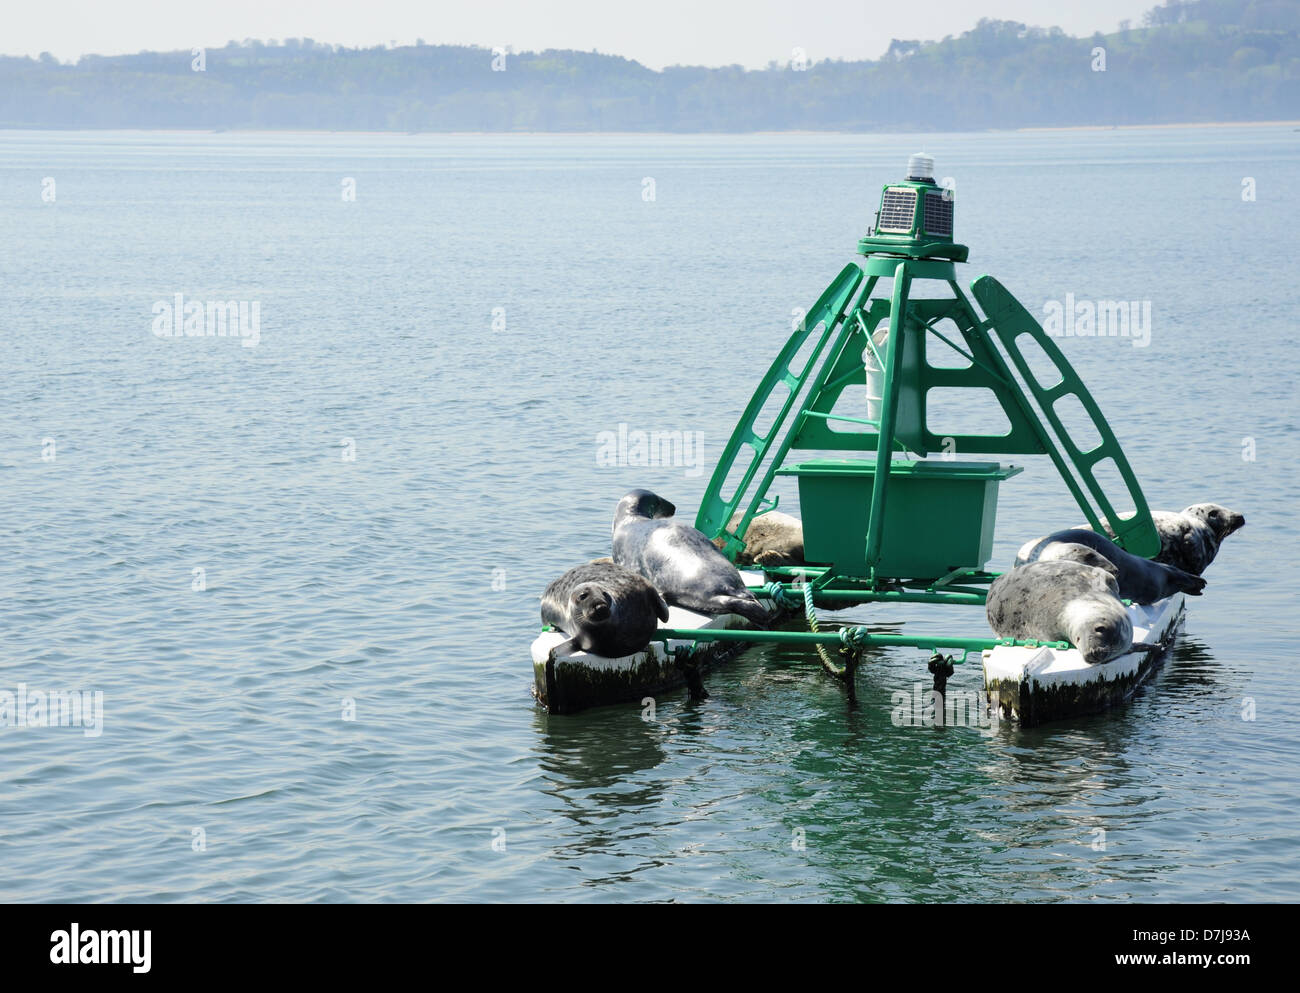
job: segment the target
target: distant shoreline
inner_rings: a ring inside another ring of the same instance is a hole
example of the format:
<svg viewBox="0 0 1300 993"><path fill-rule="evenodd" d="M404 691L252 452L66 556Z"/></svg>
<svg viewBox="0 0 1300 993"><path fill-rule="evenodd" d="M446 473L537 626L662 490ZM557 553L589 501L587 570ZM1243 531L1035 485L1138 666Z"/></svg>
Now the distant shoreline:
<svg viewBox="0 0 1300 993"><path fill-rule="evenodd" d="M1144 124L1104 125L1038 126L1012 129L1021 132L1044 131L1114 130L1129 129L1160 128L1164 129L1185 128L1276 126L1300 126L1300 120L1270 120L1266 121L1244 121Z"/></svg>
<svg viewBox="0 0 1300 993"><path fill-rule="evenodd" d="M119 133L201 135L229 134L236 135L375 136L517 137L530 136L565 137L667 137L680 136L703 137L850 135L855 136L925 134L1002 134L1048 132L1166 129L1273 127L1300 127L1300 120L1267 120L1257 121L1181 122L1150 124L1028 126L1017 128L982 129L971 131L861 131L796 129L784 130L729 131L432 131L254 128L143 128L139 127L55 128L0 124L0 133L34 132L93 133Z"/></svg>

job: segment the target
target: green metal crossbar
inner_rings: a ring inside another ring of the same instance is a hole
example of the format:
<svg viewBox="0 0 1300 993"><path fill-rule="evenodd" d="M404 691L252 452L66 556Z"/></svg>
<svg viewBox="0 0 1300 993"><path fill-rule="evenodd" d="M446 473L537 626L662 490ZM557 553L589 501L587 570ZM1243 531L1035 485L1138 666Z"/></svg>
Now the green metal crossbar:
<svg viewBox="0 0 1300 993"><path fill-rule="evenodd" d="M657 642L682 641L708 642L723 641L794 645L848 645L864 648L885 647L942 648L981 652L1001 646L1024 647L1047 647L1065 651L1071 647L1067 642L1006 639L986 637L919 636L873 634L867 627L853 626L829 631L764 631L744 629L691 629L659 628L652 640Z"/></svg>
<svg viewBox="0 0 1300 993"><path fill-rule="evenodd" d="M951 587L941 590L930 588L907 590L886 590L866 588L820 588L815 582L810 584L817 606L829 609L842 609L856 605L870 603L940 603L975 606L983 606L986 601L986 593L962 587ZM784 593L790 595L801 595L799 584L778 584ZM757 596L771 595L772 590L770 586L748 588Z"/></svg>

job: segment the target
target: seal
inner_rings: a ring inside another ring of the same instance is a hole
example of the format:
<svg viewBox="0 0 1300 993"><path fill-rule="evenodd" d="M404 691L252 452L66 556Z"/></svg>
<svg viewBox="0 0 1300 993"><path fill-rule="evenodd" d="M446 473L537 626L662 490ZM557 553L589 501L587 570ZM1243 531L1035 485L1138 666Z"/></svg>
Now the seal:
<svg viewBox="0 0 1300 993"><path fill-rule="evenodd" d="M772 616L746 587L738 569L722 555L700 531L684 523L671 519L676 509L672 503L646 489L629 491L620 501L614 515L612 550L615 563L640 575L650 581L668 603L708 615L736 613L757 624L766 625Z"/></svg>
<svg viewBox="0 0 1300 993"><path fill-rule="evenodd" d="M1099 568L1115 578L1118 584L1119 568L1099 552L1088 546L1072 542L1054 542L1039 550L1037 561L1068 560ZM1017 564L1022 564L1018 559Z"/></svg>
<svg viewBox="0 0 1300 993"><path fill-rule="evenodd" d="M1016 560L1017 565L1033 562L1044 557L1043 552L1051 550L1053 545L1066 544L1082 545L1099 553L1116 567L1119 596L1141 604L1150 604L1178 592L1200 596L1207 582L1201 577L1166 564L1132 555L1101 534L1086 528L1059 531L1043 538L1028 542L1020 548ZM1059 556L1049 554L1048 559Z"/></svg>
<svg viewBox="0 0 1300 993"><path fill-rule="evenodd" d="M794 516L777 511L769 511L752 519L742 539L745 546L737 558L737 565L783 566L804 564L804 541L801 521ZM738 512L730 520L728 528L734 534L743 515ZM714 538L713 545L721 550L724 546L724 538Z"/></svg>
<svg viewBox="0 0 1300 993"><path fill-rule="evenodd" d="M1151 515L1161 543L1161 550L1154 559L1199 575L1214 556L1218 546L1212 533L1206 526L1180 512L1153 511ZM1110 533L1108 525L1105 530Z"/></svg>
<svg viewBox="0 0 1300 993"><path fill-rule="evenodd" d="M541 597L541 619L571 637L553 650L556 656L582 651L614 659L630 655L646 647L658 626L658 621L668 621L668 608L662 596L642 577L607 560L597 560L572 568L548 586Z"/></svg>
<svg viewBox="0 0 1300 993"><path fill-rule="evenodd" d="M997 637L1051 641L1064 640L1076 647L1088 664L1099 664L1126 653L1131 649L1133 633L1131 618L1118 598L1118 586L1114 577L1102 569L1069 560L1033 562L1016 567L1000 576L990 585L986 602L986 614L990 625Z"/></svg>
<svg viewBox="0 0 1300 993"><path fill-rule="evenodd" d="M1214 559L1223 540L1246 524L1244 516L1223 506L1211 503L1190 505L1180 512L1152 511L1151 516L1161 542L1161 550L1153 559L1199 576ZM1113 539L1115 534L1108 524L1104 524L1105 533ZM1122 516L1132 515L1131 510Z"/></svg>
<svg viewBox="0 0 1300 993"><path fill-rule="evenodd" d="M1182 549L1185 564L1180 566L1199 575L1215 558L1224 539L1245 525L1244 515L1213 503L1202 503L1189 506L1179 513L1159 512L1160 518L1156 523L1162 542L1162 558L1165 552L1165 528L1172 528L1181 533L1186 530L1199 532L1200 541L1199 556L1194 542L1190 544L1191 553Z"/></svg>

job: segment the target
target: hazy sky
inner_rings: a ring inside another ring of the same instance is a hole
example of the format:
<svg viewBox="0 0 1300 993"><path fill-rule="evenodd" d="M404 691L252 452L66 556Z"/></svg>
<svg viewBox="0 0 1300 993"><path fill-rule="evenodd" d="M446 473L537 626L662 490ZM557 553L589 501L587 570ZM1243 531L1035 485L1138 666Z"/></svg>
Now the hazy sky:
<svg viewBox="0 0 1300 993"><path fill-rule="evenodd" d="M66 61L87 53L109 54L219 46L232 39L305 37L348 46L415 42L512 46L517 51L548 48L592 49L633 58L655 69L674 64L763 66L770 60L785 62L797 46L812 60L877 58L893 37L931 39L966 31L984 16L1062 28L1074 36L1112 30L1125 18L1139 26L1143 12L1159 0L783 0L455 0L217 0L45 0L33 3L8 2L0 23L0 54L35 55L45 50Z"/></svg>

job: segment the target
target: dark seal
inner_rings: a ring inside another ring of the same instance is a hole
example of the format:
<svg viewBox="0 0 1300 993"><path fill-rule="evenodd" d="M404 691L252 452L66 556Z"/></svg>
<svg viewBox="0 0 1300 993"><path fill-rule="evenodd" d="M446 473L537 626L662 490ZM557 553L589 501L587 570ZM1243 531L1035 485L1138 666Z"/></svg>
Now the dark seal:
<svg viewBox="0 0 1300 993"><path fill-rule="evenodd" d="M1095 567L1103 570L1115 578L1118 585L1119 571L1117 566L1099 552L1085 545L1069 542L1054 542L1039 550L1037 561L1068 560ZM1016 564L1025 564L1018 560Z"/></svg>
<svg viewBox="0 0 1300 993"><path fill-rule="evenodd" d="M645 648L657 629L659 620L668 621L668 609L663 598L644 578L607 560L597 560L571 569L547 587L541 597L541 618L571 638L554 649L557 656L580 650L611 658L627 656Z"/></svg>
<svg viewBox="0 0 1300 993"><path fill-rule="evenodd" d="M1016 565L1033 562L1045 557L1049 559L1057 557L1050 552L1053 545L1068 544L1085 546L1099 553L1116 567L1119 596L1141 604L1150 604L1178 592L1199 596L1207 583L1203 578L1176 567L1130 554L1104 536L1089 529L1079 528L1060 531L1023 545L1017 554Z"/></svg>
<svg viewBox="0 0 1300 993"><path fill-rule="evenodd" d="M1131 650L1133 633L1131 618L1118 598L1118 587L1113 576L1101 569L1070 560L1034 561L1018 566L1000 576L990 585L986 603L986 614L990 625L997 637L1046 641L1067 641L1079 650L1088 664L1100 664Z"/></svg>
<svg viewBox="0 0 1300 993"><path fill-rule="evenodd" d="M613 558L616 563L639 574L652 583L668 603L707 615L738 614L759 625L767 625L771 615L746 587L738 569L722 555L700 531L684 523L671 519L676 509L672 503L647 490L637 489L626 494L618 504L613 523Z"/></svg>

